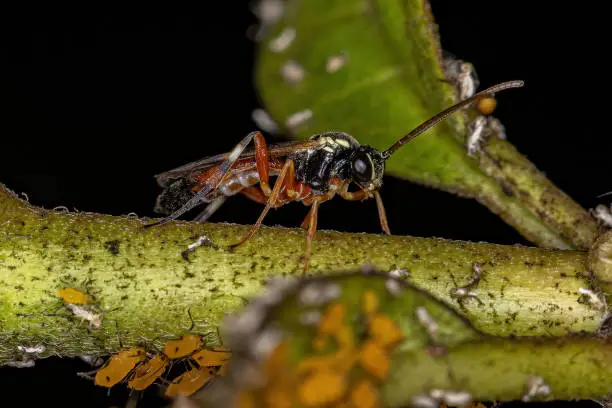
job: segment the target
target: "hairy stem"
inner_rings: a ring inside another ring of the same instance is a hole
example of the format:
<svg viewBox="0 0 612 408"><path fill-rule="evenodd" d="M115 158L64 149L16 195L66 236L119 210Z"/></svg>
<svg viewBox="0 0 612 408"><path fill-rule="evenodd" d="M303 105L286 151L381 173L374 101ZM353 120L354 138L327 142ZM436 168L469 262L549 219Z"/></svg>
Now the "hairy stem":
<svg viewBox="0 0 612 408"><path fill-rule="evenodd" d="M505 338L483 334L446 305L414 287L398 280L399 273L381 274L367 269L361 274L355 272L293 282L277 282L226 326L227 340L238 356L230 368L229 375L217 389L203 392L196 398L212 406L227 406L229 396L243 392L242 396L260 402L273 392L281 399L302 402L310 395L327 395L333 403L348 399L365 383L376 390L383 406L401 407L420 402L417 406L436 406L441 402L461 406L471 400L523 401L604 398L609 394L609 380L612 373L609 362L612 352L609 342L601 338L572 335L561 337L521 337ZM340 379L315 388L316 378ZM220 404L209 404L216 399ZM313 321L313 314L320 318ZM269 346L261 349L264 342Z"/></svg>
<svg viewBox="0 0 612 408"><path fill-rule="evenodd" d="M62 213L33 207L2 187L0 195L0 362L16 359L17 346L43 343L47 349L40 355L104 354L118 349L120 339L126 345L156 338L157 343L187 331L191 323L187 311L191 311L197 332L213 332L225 313L239 309L247 298L257 293L266 278L281 275L302 276L301 258L304 250L304 231L298 229L264 228L244 245L231 252L222 246L236 242L249 227L227 224L199 224L180 222L144 231L140 219L84 213ZM314 240L310 272L314 274L328 273L370 263L383 270L406 268L410 273L409 282L443 300L471 320L478 329L493 335L559 335L578 332L595 332L605 313L605 309L580 293L580 288L589 289L591 284L586 267L587 253L432 239L320 231ZM95 300L91 307L105 313L100 330L92 329L74 317L57 295L57 289L73 287L91 294ZM452 290L466 286L472 277L474 262L482 265L482 276L470 289L478 298L458 299L451 297ZM186 250L201 236L207 236L219 247L203 245L192 252Z"/></svg>

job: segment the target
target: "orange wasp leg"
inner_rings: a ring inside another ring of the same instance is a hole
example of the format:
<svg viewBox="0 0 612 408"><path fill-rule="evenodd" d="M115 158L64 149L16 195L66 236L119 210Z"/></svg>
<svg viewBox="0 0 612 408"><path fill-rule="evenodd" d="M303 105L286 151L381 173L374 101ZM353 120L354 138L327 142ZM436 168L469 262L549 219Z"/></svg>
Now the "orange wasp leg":
<svg viewBox="0 0 612 408"><path fill-rule="evenodd" d="M306 247L304 263L304 274L308 269L310 259L311 247L311 243L316 233L317 226L318 212L319 205L321 201L317 197L313 201L311 209L308 217L309 221L309 225L307 234L306 239Z"/></svg>
<svg viewBox="0 0 612 408"><path fill-rule="evenodd" d="M257 171L259 175L261 189L266 196L270 196L272 191L269 184L269 152L263 135L258 131L254 138L255 152L255 156Z"/></svg>
<svg viewBox="0 0 612 408"><path fill-rule="evenodd" d="M374 193L376 200L378 212L379 217L381 226L383 230L387 235L391 235L384 206L381 195L378 191L375 191Z"/></svg>
<svg viewBox="0 0 612 408"><path fill-rule="evenodd" d="M285 192L286 196L293 200L298 196L295 190L295 164L293 160L289 160L290 164L289 165L288 173L284 181L284 184L286 188Z"/></svg>
<svg viewBox="0 0 612 408"><path fill-rule="evenodd" d="M344 199L350 201L357 201L365 199L369 197L368 193L364 190L360 190L355 192L341 191L338 194Z"/></svg>
<svg viewBox="0 0 612 408"><path fill-rule="evenodd" d="M253 186L249 187L247 187L242 190L241 189L241 194L254 201L259 203L266 204L268 200L266 196L260 188Z"/></svg>
<svg viewBox="0 0 612 408"><path fill-rule="evenodd" d="M373 193L375 197L377 205L379 218L381 226L383 230L387 235L391 235L390 229L388 223L385 210L382 199L378 191L374 191ZM362 190L355 192L342 191L338 193L343 199L351 201L355 201L364 199L368 197L370 193Z"/></svg>
<svg viewBox="0 0 612 408"><path fill-rule="evenodd" d="M283 167L283 168L275 183L274 187L269 197L265 207L255 224L251 228L247 234L237 243L229 246L230 249L236 248L236 247L241 245L254 235L258 231L262 224L263 220L271 208L275 205L281 190L283 186L283 182L287 174L292 161L291 159L288 159Z"/></svg>
<svg viewBox="0 0 612 408"><path fill-rule="evenodd" d="M307 229L309 228L311 215L313 210L313 209L312 205L308 213L302 222L300 226L300 228L308 230Z"/></svg>

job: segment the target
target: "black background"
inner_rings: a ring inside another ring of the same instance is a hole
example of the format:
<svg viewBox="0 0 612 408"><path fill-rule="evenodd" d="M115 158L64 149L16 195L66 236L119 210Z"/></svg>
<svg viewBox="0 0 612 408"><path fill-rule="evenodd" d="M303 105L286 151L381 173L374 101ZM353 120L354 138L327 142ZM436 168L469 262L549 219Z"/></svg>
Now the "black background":
<svg viewBox="0 0 612 408"><path fill-rule="evenodd" d="M255 128L249 114L259 103L251 81L255 46L245 35L246 28L256 21L246 2L214 2L202 9L119 10L72 11L64 10L31 10L1 13L3 34L0 43L0 181L15 191L27 193L31 203L49 208L62 205L81 210L120 215L135 212L142 216L153 216L152 205L159 190L151 176L180 164L231 149L238 140ZM531 2L474 0L457 2L432 0L432 9L440 30L443 48L475 65L483 87L509 79L525 79L526 88L502 94L496 115L505 124L509 140L568 194L588 209L606 200L595 196L612 189L608 125L608 67L601 57L606 57L606 26L595 21L602 10L557 7L535 10ZM382 191L393 233L511 244L527 242L485 208L475 202L388 177ZM75 371L89 370L83 362L55 358L38 361L33 369L0 368L0 388L5 398L15 397L21 406L32 406L36 403L96 407L123 406L128 393L120 385L109 392L75 376ZM321 211L319 228L379 233L379 227L374 202L352 203L337 199L325 204ZM251 224L262 207L237 196L225 204L211 220ZM266 225L297 226L307 211L301 204L291 204L268 215ZM155 406L162 401L154 391L146 393L142 406Z"/></svg>

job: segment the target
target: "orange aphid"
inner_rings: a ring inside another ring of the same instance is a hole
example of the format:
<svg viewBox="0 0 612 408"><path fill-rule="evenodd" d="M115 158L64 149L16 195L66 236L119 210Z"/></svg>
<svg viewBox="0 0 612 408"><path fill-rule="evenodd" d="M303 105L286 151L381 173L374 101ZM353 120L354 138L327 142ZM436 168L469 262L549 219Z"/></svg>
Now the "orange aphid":
<svg viewBox="0 0 612 408"><path fill-rule="evenodd" d="M372 340L382 347L388 347L396 344L404 338L403 333L394 320L389 317L379 313L378 313L370 318L368 329L368 333Z"/></svg>
<svg viewBox="0 0 612 408"><path fill-rule="evenodd" d="M376 293L371 290L366 290L363 295L363 299L362 310L365 315L370 315L375 312L378 308L379 302Z"/></svg>
<svg viewBox="0 0 612 408"><path fill-rule="evenodd" d="M294 406L292 402L292 396L290 390L279 387L274 387L266 391L264 398L265 403L265 407L274 408L291 408Z"/></svg>
<svg viewBox="0 0 612 408"><path fill-rule="evenodd" d="M342 325L345 316L346 310L346 306L341 303L336 303L329 306L326 313L322 318L317 328L319 333L324 334L332 334L336 332Z"/></svg>
<svg viewBox="0 0 612 408"><path fill-rule="evenodd" d="M297 390L298 401L306 407L318 407L337 402L343 395L346 391L348 385L345 373L339 373L326 369L313 372L310 376L302 381Z"/></svg>
<svg viewBox="0 0 612 408"><path fill-rule="evenodd" d="M165 395L168 397L173 397L177 395L189 396L201 388L213 377L207 368L192 368L192 369L183 373L173 380L166 390Z"/></svg>
<svg viewBox="0 0 612 408"><path fill-rule="evenodd" d="M216 374L216 375L220 376L224 376L227 375L228 369L228 361L220 366Z"/></svg>
<svg viewBox="0 0 612 408"><path fill-rule="evenodd" d="M350 398L352 405L356 408L377 408L379 405L378 393L377 390L372 383L368 380L362 379L352 388Z"/></svg>
<svg viewBox="0 0 612 408"><path fill-rule="evenodd" d="M369 374L381 381L385 379L389 371L390 366L390 362L385 350L376 343L371 340L367 340L361 348L359 358L361 365Z"/></svg>
<svg viewBox="0 0 612 408"><path fill-rule="evenodd" d="M191 358L197 362L200 367L224 366L231 357L231 353L229 350L221 348L214 348L212 349L205 349L201 350L194 354Z"/></svg>
<svg viewBox="0 0 612 408"><path fill-rule="evenodd" d="M96 385L107 387L112 387L124 379L134 368L137 364L146 359L146 354L144 349L140 347L137 347L122 351L116 354L112 355L103 367L97 371L94 381Z"/></svg>
<svg viewBox="0 0 612 408"><path fill-rule="evenodd" d="M497 103L496 99L492 97L485 97L478 100L475 106L478 111L483 115L490 115L495 110Z"/></svg>
<svg viewBox="0 0 612 408"><path fill-rule="evenodd" d="M270 378L274 378L277 376L284 376L283 372L285 369L288 347L288 341L283 341L278 344L270 354L265 364L265 371Z"/></svg>
<svg viewBox="0 0 612 408"><path fill-rule="evenodd" d="M80 305L88 304L89 300L89 296L85 293L76 289L67 287L57 291L58 296L63 300L68 303Z"/></svg>
<svg viewBox="0 0 612 408"><path fill-rule="evenodd" d="M144 390L160 377L165 371L169 364L168 360L163 354L159 354L137 367L128 383L129 388L136 390Z"/></svg>
<svg viewBox="0 0 612 408"><path fill-rule="evenodd" d="M340 348L352 348L354 345L354 335L351 327L347 325L344 325L338 329L334 336Z"/></svg>
<svg viewBox="0 0 612 408"><path fill-rule="evenodd" d="M198 335L189 334L181 336L181 338L168 341L164 346L163 352L168 358L173 359L181 358L187 356L191 354L200 348L202 343L202 338Z"/></svg>
<svg viewBox="0 0 612 408"><path fill-rule="evenodd" d="M316 350L322 350L327 345L327 336L337 333L343 326L343 322L346 311L346 306L341 303L336 303L329 306L325 314L321 319L317 329L317 334L313 340L313 348Z"/></svg>
<svg viewBox="0 0 612 408"><path fill-rule="evenodd" d="M299 375L314 371L321 371L330 369L330 367L338 371L347 372L355 363L358 357L358 353L357 350L350 348L341 349L335 353L325 356L313 357L300 361L297 366L296 371Z"/></svg>

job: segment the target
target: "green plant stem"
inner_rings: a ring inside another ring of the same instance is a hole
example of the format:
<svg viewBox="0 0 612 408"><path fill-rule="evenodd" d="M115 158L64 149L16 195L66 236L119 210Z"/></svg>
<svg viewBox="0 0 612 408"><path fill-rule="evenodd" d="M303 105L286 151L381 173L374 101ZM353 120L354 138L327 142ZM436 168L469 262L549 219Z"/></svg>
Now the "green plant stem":
<svg viewBox="0 0 612 408"><path fill-rule="evenodd" d="M562 337L519 337L505 338L483 334L445 304L413 286L404 284L389 275L366 269L362 271L272 285L226 326L226 339L239 356L218 391L203 391L197 398L203 402L218 400L227 407L228 399L219 392L226 387L225 395L235 395L236 391L255 388L254 397L265 395L266 390L274 390L299 399L293 387L279 385L278 378L293 378L287 384L304 384L321 372L328 370L342 373L347 382L345 395L351 395L351 389L362 380L372 381L370 365L361 363L370 359L366 346L393 333L396 341L387 345L375 358L376 366L383 367L389 364L390 370L370 383L379 388L382 407L406 407L419 398L438 398L438 403L445 400L436 395L461 393L464 397L479 401L602 399L608 395L612 369L609 362L612 357L612 348L608 340L595 336L570 335ZM329 339L326 349L315 348L325 325L329 328L329 312L340 307L345 311L339 319L344 335L342 342ZM283 344L287 348L285 364L275 364L273 374L266 370L271 357L261 350L262 338L272 342L271 351L275 344ZM331 288L336 295L331 299L310 303L306 299L314 299L313 290L323 295ZM345 366L333 362L340 355L339 350L344 350L344 357L354 352L357 357ZM318 323L308 325L302 317L313 312L322 316ZM365 313L388 320L386 325L375 325ZM255 387L248 386L250 379L269 378L268 382ZM310 372L299 368L319 360L319 369L310 365ZM536 380L541 387L537 393L529 390ZM366 294L376 301L365 307ZM256 362L247 356L257 356ZM246 324L254 321L262 324Z"/></svg>
<svg viewBox="0 0 612 408"><path fill-rule="evenodd" d="M609 363L612 358L612 347L601 339L590 338L568 337L557 339L518 339L512 340L491 338L481 341L463 344L451 349L445 359L433 357L425 353L394 354L394 367L392 379L385 384L384 394L389 406L404 406L410 402L412 396L422 394L427 387L445 390L470 392L474 401L503 401L520 400L526 393L530 376L540 376L550 388L550 393L534 399L544 400L603 399L609 395L609 382L612 377L612 370Z"/></svg>
<svg viewBox="0 0 612 408"><path fill-rule="evenodd" d="M61 355L103 354L118 350L119 336L125 346L158 337L156 344L187 331L191 323L187 311L191 311L197 332L213 332L225 313L239 309L247 298L257 293L266 278L285 274L301 276L304 247L304 231L299 229L265 228L232 253L222 246L234 243L248 230L246 225L173 223L143 231L143 221L135 218L82 213L61 213L31 206L2 187L0 195L0 362L18 358L17 346L43 343L46 349L42 356ZM589 288L590 279L586 269L587 253L444 240L320 231L315 238L310 273L328 273L370 263L383 270L406 268L410 271L409 282L443 300L470 319L478 329L493 335L558 335L577 332L595 332L605 313L585 300L578 291L580 287ZM58 298L56 291L66 286L86 291L95 297L95 310L106 311L101 329L89 329L87 323L80 324ZM450 296L451 290L467 284L471 277L473 262L482 264L483 277L474 288L479 297L459 302ZM203 235L208 236L219 248L204 246L186 255L187 246Z"/></svg>

